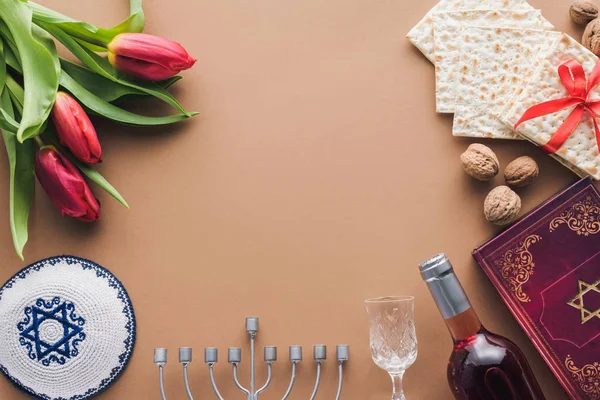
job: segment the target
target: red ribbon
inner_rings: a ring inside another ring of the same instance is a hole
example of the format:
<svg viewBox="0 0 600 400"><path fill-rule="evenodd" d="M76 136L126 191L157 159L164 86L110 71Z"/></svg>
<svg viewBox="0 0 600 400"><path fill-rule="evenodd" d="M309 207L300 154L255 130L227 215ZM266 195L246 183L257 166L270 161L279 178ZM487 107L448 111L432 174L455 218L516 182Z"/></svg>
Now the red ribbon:
<svg viewBox="0 0 600 400"><path fill-rule="evenodd" d="M582 119L585 111L588 111L591 115L595 131L597 145L600 151L600 129L596 120L600 115L600 100L590 101L588 98L590 94L600 83L600 61L596 64L588 80L581 64L574 60L570 60L559 66L558 71L561 81L569 93L570 97L552 100L535 105L527 110L513 128L516 130L519 125L526 121L571 107L576 106L557 131L545 145L541 146L543 150L549 153L555 153L565 142L571 135Z"/></svg>

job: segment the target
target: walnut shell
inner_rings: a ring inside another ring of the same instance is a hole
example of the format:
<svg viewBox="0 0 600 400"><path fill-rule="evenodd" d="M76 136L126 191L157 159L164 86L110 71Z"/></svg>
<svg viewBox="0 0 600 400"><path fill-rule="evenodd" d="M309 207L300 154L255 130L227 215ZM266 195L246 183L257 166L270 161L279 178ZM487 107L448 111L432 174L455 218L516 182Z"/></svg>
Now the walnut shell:
<svg viewBox="0 0 600 400"><path fill-rule="evenodd" d="M521 199L516 193L507 186L498 186L491 191L487 196L484 203L484 212L486 219L494 224L502 226L509 224L514 221L520 212L521 208Z"/></svg>
<svg viewBox="0 0 600 400"><path fill-rule="evenodd" d="M586 0L581 0L575 2L570 8L569 13L571 20L577 24L585 25L589 22L598 17L599 13L599 9L597 5L590 1Z"/></svg>
<svg viewBox="0 0 600 400"><path fill-rule="evenodd" d="M465 152L461 155L461 159L465 172L469 175L481 181L488 181L498 174L499 166L499 162L494 152L488 147L478 143L474 143L469 146Z"/></svg>
<svg viewBox="0 0 600 400"><path fill-rule="evenodd" d="M600 19L596 18L589 23L586 28L583 34L582 40L582 44L596 55L600 55Z"/></svg>
<svg viewBox="0 0 600 400"><path fill-rule="evenodd" d="M506 183L512 186L520 187L525 186L533 182L539 176L539 167L535 160L528 156L524 156L516 159L509 163L504 172L504 176Z"/></svg>

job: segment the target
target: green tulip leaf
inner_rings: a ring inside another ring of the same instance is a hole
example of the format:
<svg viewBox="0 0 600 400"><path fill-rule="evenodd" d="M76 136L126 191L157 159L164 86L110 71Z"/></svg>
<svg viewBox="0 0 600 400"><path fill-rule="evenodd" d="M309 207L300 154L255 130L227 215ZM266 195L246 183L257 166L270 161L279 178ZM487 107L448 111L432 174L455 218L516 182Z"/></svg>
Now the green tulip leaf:
<svg viewBox="0 0 600 400"><path fill-rule="evenodd" d="M90 49L96 52L98 48L106 50L106 46L116 35L127 32L142 32L145 23L145 19L142 4L142 0L130 0L130 15L127 19L115 26L109 29L101 28L85 22L75 20L69 17L38 4L30 1L28 4L33 13L33 19L36 24L43 23L53 24L57 26L62 30L70 35L96 47Z"/></svg>
<svg viewBox="0 0 600 400"><path fill-rule="evenodd" d="M107 102L112 102L128 94L143 95L145 93L137 89L127 86L106 78L86 68L61 58L61 64L63 71L67 73L70 77L85 89L93 93L98 97Z"/></svg>
<svg viewBox="0 0 600 400"><path fill-rule="evenodd" d="M94 44L87 42L84 40L74 37L74 41L75 40L82 46L94 52L102 53L107 52L107 48Z"/></svg>
<svg viewBox="0 0 600 400"><path fill-rule="evenodd" d="M12 115L3 108L0 108L0 130L11 132L17 132L20 126L20 124L16 121Z"/></svg>
<svg viewBox="0 0 600 400"><path fill-rule="evenodd" d="M16 71L22 74L22 69L19 58L13 52L10 47L6 47L5 50L4 48L5 52L4 58L5 57L6 64L12 68Z"/></svg>
<svg viewBox="0 0 600 400"><path fill-rule="evenodd" d="M60 85L67 90L89 109L96 113L112 120L126 124L134 125L147 126L162 125L174 123L189 118L188 116L183 114L161 117L152 117L139 115L125 110L105 101L80 85L65 71L62 71Z"/></svg>
<svg viewBox="0 0 600 400"><path fill-rule="evenodd" d="M114 82L136 89L160 99L169 104L184 114L191 116L175 98L165 89L156 83L143 81L134 81L122 76L106 59L102 57L82 46L70 36L55 25L44 23L38 24L53 36L78 58L81 62L94 72Z"/></svg>
<svg viewBox="0 0 600 400"><path fill-rule="evenodd" d="M55 68L49 68L50 65L56 66L58 56L55 47L44 40L39 41L39 35L34 32L31 10L27 4L17 0L0 0L0 17L7 26L10 33L15 42L22 66L25 92L23 113L20 123L16 132L18 141L21 142L38 134L49 114L53 105L58 87L59 77ZM3 119L8 120L6 113L2 114Z"/></svg>
<svg viewBox="0 0 600 400"><path fill-rule="evenodd" d="M22 70L20 60L18 56L17 57L18 52L16 44L13 39L11 35L7 25L0 19L0 37L4 42L4 56L6 64L14 69L18 72L22 74Z"/></svg>
<svg viewBox="0 0 600 400"><path fill-rule="evenodd" d="M184 78L180 75L177 75L170 78L166 79L162 81L157 82L157 84L165 89L169 88L170 87L174 84Z"/></svg>
<svg viewBox="0 0 600 400"><path fill-rule="evenodd" d="M6 88L7 88L15 106L16 106L19 113L23 113L24 90L14 79L9 73L6 77L5 82Z"/></svg>
<svg viewBox="0 0 600 400"><path fill-rule="evenodd" d="M149 94L138 89L108 79L82 66L69 61L65 59L60 59L62 70L64 71L81 86L98 97L107 102L113 102L125 96L148 96ZM176 76L157 83L161 86L166 89L179 80L182 76Z"/></svg>
<svg viewBox="0 0 600 400"><path fill-rule="evenodd" d="M4 87L5 81L6 81L7 71L7 65L5 61L4 43L1 39L0 42L0 89L1 91Z"/></svg>
<svg viewBox="0 0 600 400"><path fill-rule="evenodd" d="M81 162L73 157L70 157L86 177L95 183L108 193L126 208L130 210L130 206L128 204L118 191L96 170L92 167L87 164Z"/></svg>
<svg viewBox="0 0 600 400"><path fill-rule="evenodd" d="M10 181L9 197L10 195L9 206L10 210L9 215L11 232L16 253L23 260L23 251L28 239L28 220L35 187L34 170L34 143L30 140L23 143L18 143L15 133L3 131L2 134L8 157ZM2 93L1 97L2 103L2 109L14 116L10 98L6 88Z"/></svg>
<svg viewBox="0 0 600 400"><path fill-rule="evenodd" d="M130 17L118 25L112 28L113 32L117 34L126 32L139 33L143 31L145 26L145 16L143 10L142 0L130 0Z"/></svg>
<svg viewBox="0 0 600 400"><path fill-rule="evenodd" d="M14 51L17 51L17 45L8 27L4 21L0 19L0 35L2 35L5 43L10 48Z"/></svg>
<svg viewBox="0 0 600 400"><path fill-rule="evenodd" d="M53 66L57 76L60 76L61 68L60 61L57 52L56 45L53 39L47 32L36 25L32 25L32 34L35 39L46 48L48 52L52 55Z"/></svg>
<svg viewBox="0 0 600 400"><path fill-rule="evenodd" d="M7 75L6 80L6 85L9 90L10 96L13 102L13 105L21 116L23 112L24 98L24 89L9 75ZM45 132L49 119L47 119L40 128L40 132Z"/></svg>
<svg viewBox="0 0 600 400"><path fill-rule="evenodd" d="M17 102L19 113L22 113L23 107L23 91L13 78L7 73L5 61L0 59L0 64L4 65L3 69L4 71L4 75L2 81L0 81L0 86L3 90L2 93L7 93L9 95L9 99L13 99L13 102ZM15 119L15 116L12 110L12 106L10 109L6 108L2 105L0 105L0 129L9 134L13 134L18 130L19 124ZM11 87L18 91L20 89L21 96L19 100L17 97L13 98L13 94L11 91ZM3 51L7 49L6 47L2 47Z"/></svg>
<svg viewBox="0 0 600 400"><path fill-rule="evenodd" d="M23 111L24 101L24 90L14 79L11 75L7 75L6 80L6 85L9 91L10 96L13 101L13 106L17 109L18 113L22 115ZM46 121L42 124L40 128L40 132L45 132L48 122L47 118Z"/></svg>

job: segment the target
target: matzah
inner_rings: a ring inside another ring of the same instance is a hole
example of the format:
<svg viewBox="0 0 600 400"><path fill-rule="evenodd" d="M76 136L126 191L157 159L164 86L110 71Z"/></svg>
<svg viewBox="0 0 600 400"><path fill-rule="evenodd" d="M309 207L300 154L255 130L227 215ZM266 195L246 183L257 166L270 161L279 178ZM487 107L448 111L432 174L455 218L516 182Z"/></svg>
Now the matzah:
<svg viewBox="0 0 600 400"><path fill-rule="evenodd" d="M453 136L480 137L503 139L520 139L511 127L501 122L497 116L513 97L520 94L526 82L535 70L537 60L560 39L562 33L543 30L500 28L463 27L459 38L460 44L461 60L459 64L460 74L457 80L456 110L453 127Z"/></svg>
<svg viewBox="0 0 600 400"><path fill-rule="evenodd" d="M500 10L468 10L448 12L434 12L433 17L436 88L436 112L441 113L454 113L457 92L456 78L458 74L461 58L461 27L468 26L544 29L544 20L539 10L518 11L506 9Z"/></svg>
<svg viewBox="0 0 600 400"><path fill-rule="evenodd" d="M480 10L503 9L531 10L534 8L524 0L442 0L435 5L415 27L407 34L407 38L434 64L433 37L433 31L432 16L434 12L453 11L464 9L475 9ZM554 29L551 23L547 22L546 29Z"/></svg>
<svg viewBox="0 0 600 400"><path fill-rule="evenodd" d="M563 34L543 59L521 94L514 101L514 105L508 113L501 118L510 125L516 124L526 110L535 105L550 100L569 97L569 93L560 80L558 73L558 67L569 60L575 60L581 64L588 76L598 61L596 56L568 35ZM585 173L597 180L600 179L600 157L590 114L586 112L581 122L559 150L552 155L564 164L573 166L576 171ZM539 145L545 145L575 108L572 107L525 122L518 127L517 132L524 137ZM589 96L590 100L600 100L600 89L596 88Z"/></svg>

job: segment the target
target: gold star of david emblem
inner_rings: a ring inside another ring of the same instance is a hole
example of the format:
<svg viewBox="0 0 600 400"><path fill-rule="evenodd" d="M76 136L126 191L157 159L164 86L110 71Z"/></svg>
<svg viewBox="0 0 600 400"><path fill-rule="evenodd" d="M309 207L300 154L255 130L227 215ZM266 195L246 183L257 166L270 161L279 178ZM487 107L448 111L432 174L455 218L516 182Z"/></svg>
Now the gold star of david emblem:
<svg viewBox="0 0 600 400"><path fill-rule="evenodd" d="M584 295L589 292L595 292L600 294L600 279L592 284L589 284L581 280L578 280L578 294L570 300L567 304L570 306L580 310L582 325L595 317L600 318L600 307L594 311L585 308L584 301Z"/></svg>

